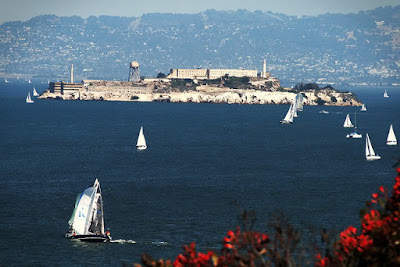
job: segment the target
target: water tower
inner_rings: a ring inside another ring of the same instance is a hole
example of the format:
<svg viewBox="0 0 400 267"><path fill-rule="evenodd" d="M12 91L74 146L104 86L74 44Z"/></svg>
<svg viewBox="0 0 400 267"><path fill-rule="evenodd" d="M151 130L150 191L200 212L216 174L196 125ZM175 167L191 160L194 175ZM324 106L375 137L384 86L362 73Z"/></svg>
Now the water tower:
<svg viewBox="0 0 400 267"><path fill-rule="evenodd" d="M136 82L140 80L139 63L135 61L134 61L130 63L129 80L127 81Z"/></svg>

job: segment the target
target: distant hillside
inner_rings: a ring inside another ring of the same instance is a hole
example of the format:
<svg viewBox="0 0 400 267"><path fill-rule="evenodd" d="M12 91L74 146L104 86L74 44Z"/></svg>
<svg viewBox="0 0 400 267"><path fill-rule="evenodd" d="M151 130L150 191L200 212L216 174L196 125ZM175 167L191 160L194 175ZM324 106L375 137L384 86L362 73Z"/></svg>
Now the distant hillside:
<svg viewBox="0 0 400 267"><path fill-rule="evenodd" d="M83 19L79 17L60 17L52 15L37 16L26 22L10 22L0 25L0 73L10 74L15 73L54 78L68 78L69 66L73 62L76 74L84 78L127 79L129 62L136 60L140 63L141 76L156 76L158 72L168 73L170 68L231 68L262 69L262 58L267 58L268 69L272 74L280 79L282 84L288 86L301 82L312 82L336 84L354 84L385 85L400 82L400 6L380 8L356 14L328 14L315 17L304 17L300 18L267 12L242 10L234 11L220 11L210 10L196 14L148 14L135 18L104 16Z"/></svg>

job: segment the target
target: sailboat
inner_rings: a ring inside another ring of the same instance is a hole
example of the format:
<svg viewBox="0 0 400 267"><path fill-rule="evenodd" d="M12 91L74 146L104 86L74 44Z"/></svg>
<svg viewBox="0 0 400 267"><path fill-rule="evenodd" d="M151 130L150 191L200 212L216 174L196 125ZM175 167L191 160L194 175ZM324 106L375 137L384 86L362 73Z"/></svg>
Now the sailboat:
<svg viewBox="0 0 400 267"><path fill-rule="evenodd" d="M104 242L112 239L108 230L105 234L104 226L103 201L99 181L96 179L93 185L85 190L83 193L78 195L72 215L69 221L70 228L68 232L65 236L72 239L90 242Z"/></svg>
<svg viewBox="0 0 400 267"><path fill-rule="evenodd" d="M141 126L136 146L138 150L143 150L147 149L146 141L143 133L143 126Z"/></svg>
<svg viewBox="0 0 400 267"><path fill-rule="evenodd" d="M5 83L6 83L10 82L6 79L4 79Z"/></svg>
<svg viewBox="0 0 400 267"><path fill-rule="evenodd" d="M356 112L355 114L355 118L354 131L349 134L346 135L346 138L352 138L357 139L362 138L362 134L357 133L357 121Z"/></svg>
<svg viewBox="0 0 400 267"><path fill-rule="evenodd" d="M393 125L391 123L387 139L387 145L397 145L397 140L393 129Z"/></svg>
<svg viewBox="0 0 400 267"><path fill-rule="evenodd" d="M283 120L280 121L281 124L289 124L293 123L294 113L294 109L293 104L291 104L287 113Z"/></svg>
<svg viewBox="0 0 400 267"><path fill-rule="evenodd" d="M28 81L29 85L31 82L31 80L29 78Z"/></svg>
<svg viewBox="0 0 400 267"><path fill-rule="evenodd" d="M35 97L39 96L39 95L36 90L34 86L33 89L33 96Z"/></svg>
<svg viewBox="0 0 400 267"><path fill-rule="evenodd" d="M365 153L366 159L370 161L375 160L379 160L381 157L375 153L375 152L372 146L368 133L366 135L366 142Z"/></svg>
<svg viewBox="0 0 400 267"><path fill-rule="evenodd" d="M343 127L347 128L354 127L354 126L351 121L349 115L350 114L347 114Z"/></svg>
<svg viewBox="0 0 400 267"><path fill-rule="evenodd" d="M389 95L388 95L386 90L385 89L384 96L385 98L389 98Z"/></svg>
<svg viewBox="0 0 400 267"><path fill-rule="evenodd" d="M35 102L31 99L30 92L28 92L28 94L26 98L26 103L33 103Z"/></svg>
<svg viewBox="0 0 400 267"><path fill-rule="evenodd" d="M361 108L361 111L367 111L365 104L363 104Z"/></svg>

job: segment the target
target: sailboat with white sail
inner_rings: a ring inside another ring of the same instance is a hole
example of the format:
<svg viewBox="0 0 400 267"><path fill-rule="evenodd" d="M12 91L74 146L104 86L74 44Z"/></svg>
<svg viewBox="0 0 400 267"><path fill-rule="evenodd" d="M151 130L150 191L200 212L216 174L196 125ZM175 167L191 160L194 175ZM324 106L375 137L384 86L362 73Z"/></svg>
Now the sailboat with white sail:
<svg viewBox="0 0 400 267"><path fill-rule="evenodd" d="M34 86L33 89L33 96L35 97L39 96L39 95L36 90Z"/></svg>
<svg viewBox="0 0 400 267"><path fill-rule="evenodd" d="M354 131L346 135L346 138L358 139L362 138L362 134L357 133L357 116L355 112L355 118Z"/></svg>
<svg viewBox="0 0 400 267"><path fill-rule="evenodd" d="M397 145L397 139L394 132L392 123L390 126L389 132L387 138L387 145Z"/></svg>
<svg viewBox="0 0 400 267"><path fill-rule="evenodd" d="M69 221L70 228L65 237L81 241L94 242L103 242L111 240L110 231L104 232L104 225L103 202L99 181L96 179L93 185L85 190L83 193L78 195L72 215Z"/></svg>
<svg viewBox="0 0 400 267"><path fill-rule="evenodd" d="M347 114L343 127L348 128L354 127L354 126L351 121L350 118L349 114Z"/></svg>
<svg viewBox="0 0 400 267"><path fill-rule="evenodd" d="M6 78L4 79L5 83L8 83L9 82Z"/></svg>
<svg viewBox="0 0 400 267"><path fill-rule="evenodd" d="M291 124L293 123L294 113L294 109L293 104L291 104L287 113L283 120L280 121L281 124Z"/></svg>
<svg viewBox="0 0 400 267"><path fill-rule="evenodd" d="M366 159L370 161L374 160L378 160L382 158L381 157L375 153L375 152L372 146L368 133L366 135L366 140L365 153Z"/></svg>
<svg viewBox="0 0 400 267"><path fill-rule="evenodd" d="M364 103L361 108L361 111L367 111L367 109Z"/></svg>
<svg viewBox="0 0 400 267"><path fill-rule="evenodd" d="M31 82L31 80L29 78L28 81L29 85Z"/></svg>
<svg viewBox="0 0 400 267"><path fill-rule="evenodd" d="M141 126L136 146L138 150L143 150L147 149L147 146L145 138L143 132L143 126Z"/></svg>
<svg viewBox="0 0 400 267"><path fill-rule="evenodd" d="M26 103L34 103L34 102L31 98L30 92L28 92L28 94L26 98Z"/></svg>
<svg viewBox="0 0 400 267"><path fill-rule="evenodd" d="M385 89L384 96L383 94L384 98L389 98L389 96L386 90Z"/></svg>

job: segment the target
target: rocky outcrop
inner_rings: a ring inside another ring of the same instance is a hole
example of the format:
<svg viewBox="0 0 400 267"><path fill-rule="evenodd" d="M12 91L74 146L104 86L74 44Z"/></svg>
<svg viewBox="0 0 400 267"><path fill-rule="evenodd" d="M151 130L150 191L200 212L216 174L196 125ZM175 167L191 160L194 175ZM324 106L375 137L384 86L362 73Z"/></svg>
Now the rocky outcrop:
<svg viewBox="0 0 400 267"><path fill-rule="evenodd" d="M240 104L287 104L292 103L297 93L289 91L275 91L275 92L255 90L226 89L207 87L202 87L195 91L173 92L162 93L154 92L133 92L103 91L99 92L93 91L76 92L67 95L57 94L46 92L39 97L43 99L84 100L121 101L152 102L168 102L217 103ZM304 105L320 105L343 106L360 106L363 104L358 101L355 95L351 93L338 92L334 90L312 90L310 91L302 92L304 96Z"/></svg>

